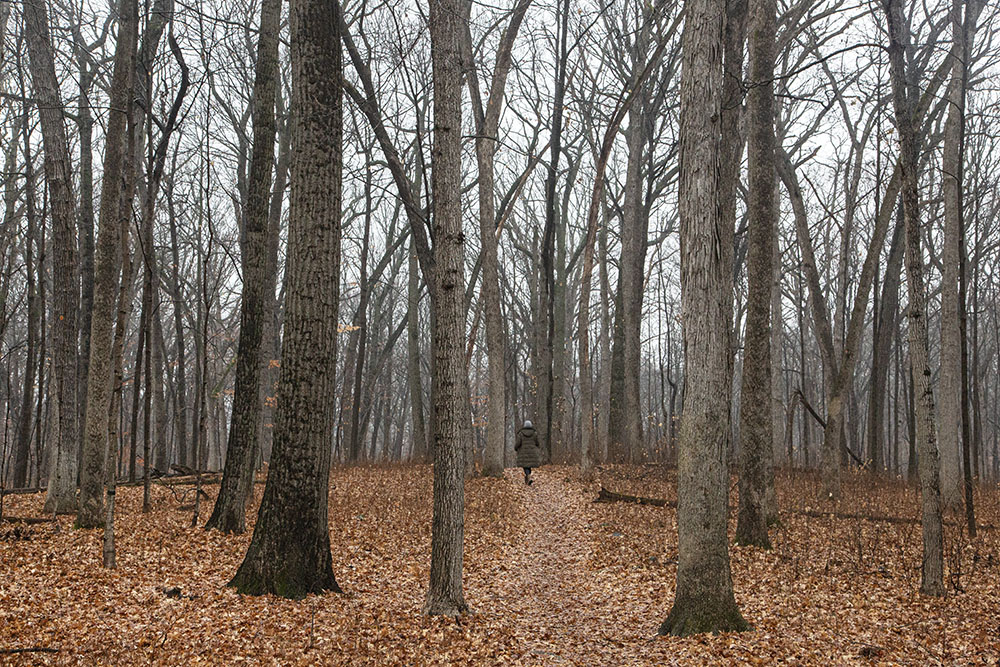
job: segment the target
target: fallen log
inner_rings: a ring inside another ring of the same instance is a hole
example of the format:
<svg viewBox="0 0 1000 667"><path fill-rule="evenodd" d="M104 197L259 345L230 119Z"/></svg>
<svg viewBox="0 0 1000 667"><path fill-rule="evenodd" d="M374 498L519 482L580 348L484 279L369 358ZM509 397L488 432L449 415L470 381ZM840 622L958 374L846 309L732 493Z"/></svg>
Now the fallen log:
<svg viewBox="0 0 1000 667"><path fill-rule="evenodd" d="M887 515L844 512L835 512L806 509L785 509L779 513L794 514L815 518L830 518L856 520L863 520L878 523L903 524L920 524L920 518ZM600 503L622 502L659 507L676 507L677 503L663 499L629 495L611 491L602 486L597 497L591 502ZM995 526L991 524L981 524L976 526L981 530L996 530ZM964 522L949 521L945 520L945 525L954 526L965 525Z"/></svg>
<svg viewBox="0 0 1000 667"><path fill-rule="evenodd" d="M669 506L676 507L676 502L669 502L664 499L650 498L618 493L609 490L602 486L597 497L593 502L600 503L623 502L660 507Z"/></svg>

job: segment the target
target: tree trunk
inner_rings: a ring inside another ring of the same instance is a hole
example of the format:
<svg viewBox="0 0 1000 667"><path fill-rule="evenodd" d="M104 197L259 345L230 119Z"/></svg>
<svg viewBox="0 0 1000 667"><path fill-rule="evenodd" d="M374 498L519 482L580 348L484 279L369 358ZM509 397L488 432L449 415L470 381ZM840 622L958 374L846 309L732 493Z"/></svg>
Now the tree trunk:
<svg viewBox="0 0 1000 667"><path fill-rule="evenodd" d="M22 398L17 427L17 436L12 473L12 485L16 488L27 486L29 472L28 468L33 417L34 388L37 378L33 375L38 355L38 333L44 322L36 290L34 256L36 221L34 179L30 156L26 156L25 162L26 180L26 228L24 255L26 283L27 323L26 360L24 370ZM12 141L12 148L17 143Z"/></svg>
<svg viewBox="0 0 1000 667"><path fill-rule="evenodd" d="M770 321L773 283L774 229L777 224L778 210L775 189L774 118L773 118L776 15L774 0L749 0L749 23L750 90L747 103L749 134L747 154L749 162L748 191L747 312L740 405L740 434L741 438L738 523L736 533L736 543L769 548L767 498L769 481L773 482L772 386L771 350Z"/></svg>
<svg viewBox="0 0 1000 667"><path fill-rule="evenodd" d="M456 616L467 611L462 588L464 532L464 503L465 443L471 439L470 431L468 378L464 359L465 317L464 238L462 232L461 189L461 86L464 67L462 62L463 0L431 0L430 11L434 101L434 142L432 154L432 183L434 240L434 277L431 286L433 316L434 380L434 484L430 584L424 609L425 614Z"/></svg>
<svg viewBox="0 0 1000 667"><path fill-rule="evenodd" d="M227 533L244 533L245 516L251 490L263 410L260 391L263 360L263 336L274 290L274 279L269 277L269 263L266 259L270 242L269 212L276 126L274 108L278 85L278 35L281 9L280 0L267 0L262 3L253 99L254 134L247 205L245 209L244 227L243 284L240 317L240 329L232 410L223 477L213 511L205 527Z"/></svg>
<svg viewBox="0 0 1000 667"><path fill-rule="evenodd" d="M243 594L274 594L292 598L339 589L332 570L328 518L329 473L335 414L335 387L340 268L342 147L342 75L340 41L340 3L317 0L293 0L290 7L292 82L292 146L286 315L271 465L253 536L244 560L230 584Z"/></svg>
<svg viewBox="0 0 1000 667"><path fill-rule="evenodd" d="M181 270L177 229L177 217L173 206L172 183L168 182L167 201L172 263L171 299L173 303L173 313L177 363L174 416L178 458L183 465L193 466L194 462L190 453L191 447L188 441L188 414L186 350L182 309L184 303L181 281ZM134 478L130 471L130 480Z"/></svg>
<svg viewBox="0 0 1000 667"><path fill-rule="evenodd" d="M121 255L121 217L124 201L130 201L132 192L126 190L126 171L131 168L126 156L129 119L131 114L133 81L138 19L136 0L120 0L120 26L111 86L107 145L105 153L96 258L94 290L94 311L92 315L90 357L83 462L80 479L81 493L76 525L85 528L103 526L105 519L103 501L109 412L111 404L113 361L113 330L116 300L120 285Z"/></svg>
<svg viewBox="0 0 1000 667"><path fill-rule="evenodd" d="M939 464L935 428L934 399L928 355L928 334L925 313L924 262L921 247L921 226L919 204L919 176L917 172L920 149L913 94L903 55L909 44L909 28L905 18L901 0L886 0L885 10L888 24L890 67L896 123L900 142L900 158L904 215L906 228L906 263L909 301L909 348L914 389L913 400L915 407L916 444L921 489L923 549L921 592L926 595L943 596L945 592L943 581L943 546Z"/></svg>
<svg viewBox="0 0 1000 667"><path fill-rule="evenodd" d="M467 76L474 101L478 101L476 152L478 171L479 226L482 258L482 297L485 316L488 374L487 420L487 436L484 459L483 475L499 476L503 473L506 426L505 362L505 341L500 292L497 229L495 198L494 156L498 145L498 129L507 76L511 67L513 44L531 0L520 0L512 14L510 23L501 37L485 110L482 106L477 73L473 70ZM471 36L467 35L466 44L471 65Z"/></svg>
<svg viewBox="0 0 1000 667"><path fill-rule="evenodd" d="M732 229L726 229L719 209L723 70L722 52L725 3L721 0L688 0L683 38L680 126L680 163L679 202L680 216L682 307L687 374L685 398L678 445L678 562L676 596L670 613L659 629L659 634L685 635L747 629L733 596L727 536L728 494L729 487L726 460L730 435L730 339L732 311Z"/></svg>
<svg viewBox="0 0 1000 667"><path fill-rule="evenodd" d="M44 167L49 190L52 222L53 274L52 395L55 399L53 425L58 424L49 465L49 479L45 507L45 512L70 513L77 509L76 487L78 470L77 339L77 319L79 300L76 241L77 215L68 145L49 29L46 2L30 2L23 5L24 28L33 88L41 122L44 151Z"/></svg>
<svg viewBox="0 0 1000 667"><path fill-rule="evenodd" d="M421 380L419 330L419 303L420 297L417 252L411 240L408 256L407 339L407 377L412 423L412 436L411 458L423 462L427 457L427 439L424 420L423 397L423 389Z"/></svg>
<svg viewBox="0 0 1000 667"><path fill-rule="evenodd" d="M542 273L538 284L539 288L537 307L533 320L537 363L534 372L537 387L536 394L535 423L541 438L541 447L547 460L552 454L553 353L555 320L555 242L558 211L557 183L558 179L558 165L562 151L562 142L564 99L567 73L569 0L563 0L557 7L557 27L555 77L549 163L545 186L545 224L543 230L541 251L539 256Z"/></svg>
<svg viewBox="0 0 1000 667"><path fill-rule="evenodd" d="M612 391L608 435L611 460L618 462L633 462L642 449L642 409L640 405L640 395L641 327L645 261L649 215L643 201L643 162L646 156L647 132L646 87L643 86L641 97L629 112L629 125L625 132L628 151L621 236L621 255L619 265L619 286L615 328L618 333L614 342L622 351L611 353L620 362L614 366L612 383L620 388L620 392ZM636 44L636 53L644 55L648 46L648 31L640 31Z"/></svg>

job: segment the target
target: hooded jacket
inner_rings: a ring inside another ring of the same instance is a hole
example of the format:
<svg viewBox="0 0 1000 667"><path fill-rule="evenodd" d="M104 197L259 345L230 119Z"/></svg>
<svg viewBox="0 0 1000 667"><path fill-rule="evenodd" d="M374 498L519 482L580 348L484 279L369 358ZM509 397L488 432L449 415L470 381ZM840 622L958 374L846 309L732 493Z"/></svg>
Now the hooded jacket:
<svg viewBox="0 0 1000 667"><path fill-rule="evenodd" d="M542 465L542 454L540 446L539 436L533 427L524 427L518 431L515 449L517 454L516 461L518 467L534 468Z"/></svg>

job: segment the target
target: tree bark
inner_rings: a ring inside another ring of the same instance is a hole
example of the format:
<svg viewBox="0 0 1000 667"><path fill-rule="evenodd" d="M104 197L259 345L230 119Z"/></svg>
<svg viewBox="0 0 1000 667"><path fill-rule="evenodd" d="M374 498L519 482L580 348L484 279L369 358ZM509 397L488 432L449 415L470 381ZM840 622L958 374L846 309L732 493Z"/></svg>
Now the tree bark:
<svg viewBox="0 0 1000 667"><path fill-rule="evenodd" d="M430 583L424 610L426 614L456 616L467 611L462 588L464 533L464 502L465 444L471 437L470 431L468 378L464 359L465 317L464 237L462 231L461 190L461 83L465 68L462 60L463 0L430 0L430 15L434 101L434 144L432 154L432 184L434 239L434 279L431 283L433 317L434 381L434 483Z"/></svg>
<svg viewBox="0 0 1000 667"><path fill-rule="evenodd" d="M34 250L37 218L35 208L34 176L30 156L26 155L25 163L26 179L26 209L25 213L26 228L24 256L26 281L27 329L26 356L21 404L18 421L17 434L12 473L12 484L16 489L27 485L29 473L28 469L33 418L34 388L37 379L33 373L37 362L39 330L45 324L36 289ZM12 140L12 150L16 143Z"/></svg>
<svg viewBox="0 0 1000 667"><path fill-rule="evenodd" d="M902 0L885 0L884 7L888 25L890 68L896 124L900 143L900 159L906 239L905 255L909 302L908 309L909 346L914 392L916 446L921 489L923 549L921 592L926 595L943 596L945 592L943 581L943 546L939 464L935 427L934 400L928 354L928 335L925 311L924 262L921 247L921 232L918 167L920 147L915 115L914 92L905 64L905 52L909 47L909 27L904 15Z"/></svg>
<svg viewBox="0 0 1000 667"><path fill-rule="evenodd" d="M688 0L683 38L681 91L679 212L680 216L682 306L687 375L686 390L678 446L678 561L676 595L671 612L658 630L660 634L682 635L748 629L733 595L727 536L728 494L727 454L730 435L730 339L732 311L732 230L726 230L719 206L722 147L723 30L726 3L721 0Z"/></svg>
<svg viewBox="0 0 1000 667"><path fill-rule="evenodd" d="M770 319L773 284L774 228L777 224L778 210L775 194L774 105L773 87L775 54L776 10L774 0L749 0L749 24L750 90L747 103L749 134L747 154L749 162L748 189L747 313L740 402L740 434L741 438L738 518L736 540L738 544L770 548L768 533L768 482L773 480L771 469L773 465L771 379L771 360Z"/></svg>
<svg viewBox="0 0 1000 667"><path fill-rule="evenodd" d="M44 151L44 168L49 190L52 222L53 274L52 395L55 399L53 425L60 427L54 434L49 467L49 479L45 507L45 512L70 513L77 509L76 487L78 470L77 341L77 317L79 304L78 259L75 239L77 224L77 214L68 144L48 22L47 3L40 1L23 4L24 28L32 82L41 122Z"/></svg>
<svg viewBox="0 0 1000 667"><path fill-rule="evenodd" d="M271 465L254 533L245 558L230 584L243 594L272 594L299 599L310 593L340 590L333 573L328 521L329 474L335 415L335 388L340 267L342 167L342 68L340 38L340 3L320 0L293 0L290 7L292 82L292 155L286 316Z"/></svg>
<svg viewBox="0 0 1000 667"><path fill-rule="evenodd" d="M531 0L520 0L514 9L509 23L501 38L485 108L482 104L477 73L472 69L467 78L477 111L477 127L476 152L478 171L479 226L482 258L482 297L484 310L488 368L487 429L483 474L489 476L501 476L503 471L506 424L505 362L505 341L499 282L498 247L495 196L494 156L498 146L498 130L507 77L512 63L513 44ZM471 65L471 36L468 31L466 44Z"/></svg>
<svg viewBox="0 0 1000 667"><path fill-rule="evenodd" d="M278 39L281 9L280 0L263 0L261 10L253 100L253 141L248 196L244 222L243 287L240 314L240 329L232 410L223 477L213 511L205 527L227 533L244 533L245 517L251 490L262 418L261 383L263 360L263 336L274 290L274 279L269 277L269 263L266 258L270 242L269 214L276 125L274 110L279 78Z"/></svg>
<svg viewBox="0 0 1000 667"><path fill-rule="evenodd" d="M84 448L80 480L81 493L76 525L86 528L103 526L105 519L103 502L109 411L111 405L113 329L121 266L121 217L123 200L132 194L126 190L126 170L130 168L126 158L128 126L131 113L134 67L138 21L136 0L120 0L120 27L111 86L107 144L105 152L95 269L94 296L94 310L91 323L91 337Z"/></svg>
<svg viewBox="0 0 1000 667"><path fill-rule="evenodd" d="M558 177L558 164L561 157L565 87L567 72L569 0L557 4L557 28L555 76L549 163L545 184L545 222L543 230L541 251L539 256L541 269L537 307L534 314L535 360L537 364L534 370L536 385L535 423L541 438L540 445L546 459L551 458L552 448L553 367L553 353L555 322L555 248L558 207L557 185Z"/></svg>

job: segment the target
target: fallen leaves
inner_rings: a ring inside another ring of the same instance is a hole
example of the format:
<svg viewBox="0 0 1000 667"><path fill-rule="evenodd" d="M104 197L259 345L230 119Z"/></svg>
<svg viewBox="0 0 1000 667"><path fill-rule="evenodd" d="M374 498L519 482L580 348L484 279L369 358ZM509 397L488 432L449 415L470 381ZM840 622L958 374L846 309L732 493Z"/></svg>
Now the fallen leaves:
<svg viewBox="0 0 1000 667"><path fill-rule="evenodd" d="M59 653L0 653L0 663L196 664L200 663L329 664L625 665L664 664L857 664L993 663L1000 657L999 530L986 530L970 541L958 525L949 527L946 543L949 577L965 591L937 601L919 596L920 533L918 525L839 518L834 513L917 517L918 508L911 488L900 484L873 485L866 477L847 481L846 500L835 507L818 506L815 480L807 476L779 477L782 525L772 531L773 550L730 548L736 597L755 632L679 639L654 636L672 601L676 562L675 509L621 503L593 504L601 485L625 493L676 501L672 476L661 468L604 468L592 482L583 482L570 468L541 468L532 487L522 485L518 469L502 479L471 479L467 491L465 595L473 613L456 621L420 615L428 579L432 482L429 466L338 468L333 471L329 513L335 574L346 595L327 594L295 602L272 597L242 597L225 586L241 560L251 535L229 536L188 527L190 516L168 489L154 486L154 512L141 515L141 489L120 489L117 525L118 570L100 568L100 532L73 530L71 517L60 517L57 523L7 526L19 535L0 540L0 649L49 648ZM979 489L979 515L983 523L1000 525L1000 500L996 488ZM38 517L44 497L38 494L8 498L10 513ZM251 530L263 485L257 485L249 519Z"/></svg>

